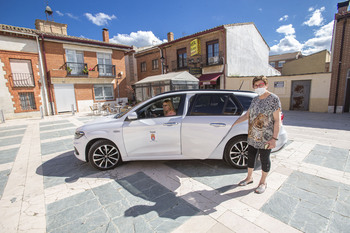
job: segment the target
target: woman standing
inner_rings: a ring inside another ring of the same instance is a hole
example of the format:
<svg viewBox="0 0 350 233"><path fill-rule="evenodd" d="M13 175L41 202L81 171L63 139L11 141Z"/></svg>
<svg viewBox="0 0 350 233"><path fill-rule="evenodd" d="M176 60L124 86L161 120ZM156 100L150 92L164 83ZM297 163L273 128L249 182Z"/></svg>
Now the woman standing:
<svg viewBox="0 0 350 233"><path fill-rule="evenodd" d="M235 121L232 127L246 120L249 120L248 139L248 176L237 185L244 186L253 183L253 179L252 176L257 154L260 154L260 158L262 167L262 175L259 184L255 191L257 193L263 193L267 187L266 178L271 167L270 154L272 149L276 147L276 140L277 142L281 123L281 104L279 98L274 94L268 91L268 79L264 76L258 76L253 79L253 87L258 96L254 98L247 112Z"/></svg>

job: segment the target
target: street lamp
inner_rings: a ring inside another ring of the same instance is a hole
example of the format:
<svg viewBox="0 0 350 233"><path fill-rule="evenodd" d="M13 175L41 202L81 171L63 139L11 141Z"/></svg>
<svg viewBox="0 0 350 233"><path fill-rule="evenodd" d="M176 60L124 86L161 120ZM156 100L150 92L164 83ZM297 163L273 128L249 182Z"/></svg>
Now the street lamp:
<svg viewBox="0 0 350 233"><path fill-rule="evenodd" d="M120 93L119 90L119 79L121 79L123 74L123 72L122 70L119 74L118 72L117 79L117 96L118 94L117 104L119 104Z"/></svg>

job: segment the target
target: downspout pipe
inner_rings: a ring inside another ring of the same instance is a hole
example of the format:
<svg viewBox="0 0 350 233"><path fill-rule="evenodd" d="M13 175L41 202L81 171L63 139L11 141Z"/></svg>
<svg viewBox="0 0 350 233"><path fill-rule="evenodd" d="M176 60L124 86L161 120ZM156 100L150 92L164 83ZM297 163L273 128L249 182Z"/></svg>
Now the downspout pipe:
<svg viewBox="0 0 350 233"><path fill-rule="evenodd" d="M340 51L338 67L337 79L336 88L335 98L334 113L336 113L337 106L338 102L339 88L340 82L341 68L342 62L343 48L345 33L346 26L347 20L347 18L345 18L345 20L343 24L342 35L342 37L340 47Z"/></svg>
<svg viewBox="0 0 350 233"><path fill-rule="evenodd" d="M49 111L49 105L47 93L47 89L45 77L44 73L43 62L42 54L40 49L40 45L38 37L38 35L35 35L36 39L37 47L39 55L40 74L40 75L42 82L42 87L43 87L42 91L45 104L45 114L48 115Z"/></svg>
<svg viewBox="0 0 350 233"><path fill-rule="evenodd" d="M159 49L160 53L161 67L161 74L164 74L164 65L163 62L164 64L164 60L165 58L163 56L163 52L161 48L157 47Z"/></svg>
<svg viewBox="0 0 350 233"><path fill-rule="evenodd" d="M40 36L40 37L42 41L43 60L44 64L45 72L47 81L48 93L49 101L51 109L51 115L54 115L52 101L51 84L51 83L48 76L47 67L46 56L44 42L44 37L42 33Z"/></svg>

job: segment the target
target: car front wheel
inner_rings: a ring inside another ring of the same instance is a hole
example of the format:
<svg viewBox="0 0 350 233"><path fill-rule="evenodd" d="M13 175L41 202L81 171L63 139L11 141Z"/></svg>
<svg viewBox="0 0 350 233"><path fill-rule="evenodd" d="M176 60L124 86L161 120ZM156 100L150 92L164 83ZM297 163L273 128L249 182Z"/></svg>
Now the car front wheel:
<svg viewBox="0 0 350 233"><path fill-rule="evenodd" d="M230 165L236 168L241 168L239 169L245 168L247 167L248 153L248 149L247 136L237 136L239 137L232 138L227 144L224 153L224 160Z"/></svg>
<svg viewBox="0 0 350 233"><path fill-rule="evenodd" d="M115 168L121 161L121 158L120 153L117 147L111 141L105 140L99 140L94 143L91 147L88 154L89 159L89 163L95 168L101 170L107 170Z"/></svg>

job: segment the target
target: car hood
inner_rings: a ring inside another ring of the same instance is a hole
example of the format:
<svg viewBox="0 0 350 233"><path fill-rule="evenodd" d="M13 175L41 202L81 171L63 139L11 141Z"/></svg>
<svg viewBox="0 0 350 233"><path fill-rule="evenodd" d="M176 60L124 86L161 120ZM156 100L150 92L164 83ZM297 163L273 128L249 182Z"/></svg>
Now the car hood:
<svg viewBox="0 0 350 233"><path fill-rule="evenodd" d="M121 126L123 123L123 119L119 118L114 118L114 115L110 115L112 116L101 117L86 123L86 124L77 128L76 131L83 131L85 132L102 130L106 130L113 125L113 127L121 127Z"/></svg>
<svg viewBox="0 0 350 233"><path fill-rule="evenodd" d="M104 123L112 121L114 121L119 120L115 118L114 119L115 115L110 115L108 116L100 117L86 123L85 125L95 124L100 123Z"/></svg>

